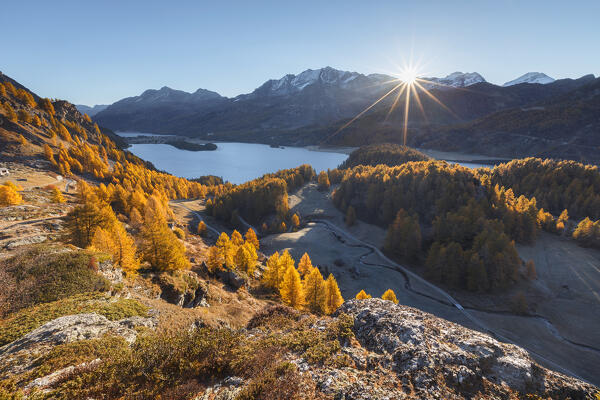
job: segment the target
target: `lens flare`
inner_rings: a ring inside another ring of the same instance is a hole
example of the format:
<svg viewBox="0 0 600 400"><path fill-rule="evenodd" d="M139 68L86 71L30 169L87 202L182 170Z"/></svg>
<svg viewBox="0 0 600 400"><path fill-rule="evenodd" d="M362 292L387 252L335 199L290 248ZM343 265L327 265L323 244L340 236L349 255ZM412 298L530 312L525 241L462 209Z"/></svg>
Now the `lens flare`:
<svg viewBox="0 0 600 400"><path fill-rule="evenodd" d="M421 92L423 93L455 118L457 118L455 114L434 95L429 89L438 86L447 86L447 85L421 78L422 74L419 66L413 63L406 65L394 74L397 78L392 80L380 83L379 85L394 83L394 87L346 123L335 132L320 142L325 143L345 129L387 97L396 92L394 99L385 117L386 122L402 98L404 102L404 118L402 128L403 144L406 145L408 133L408 121L410 109L411 97L413 97L427 123L427 118L425 110L419 94Z"/></svg>

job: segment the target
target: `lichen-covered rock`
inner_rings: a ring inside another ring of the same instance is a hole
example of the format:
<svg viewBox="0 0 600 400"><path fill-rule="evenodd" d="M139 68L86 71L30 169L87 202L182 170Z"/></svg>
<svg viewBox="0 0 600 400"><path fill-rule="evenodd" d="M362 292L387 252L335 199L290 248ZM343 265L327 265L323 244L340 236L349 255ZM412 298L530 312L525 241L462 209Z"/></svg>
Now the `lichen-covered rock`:
<svg viewBox="0 0 600 400"><path fill-rule="evenodd" d="M154 327L156 323L152 318L133 317L124 319L119 321L110 321L106 317L93 313L79 314L60 317L48 322L19 339L0 348L0 354L7 355L25 350L38 348L47 345L54 345L73 342L80 340L97 338L109 333L121 336L131 344L135 341L137 334L133 327L140 326Z"/></svg>
<svg viewBox="0 0 600 400"><path fill-rule="evenodd" d="M113 284L117 284L122 283L124 276L123 270L115 266L111 260L107 260L102 262L98 264L98 272Z"/></svg>
<svg viewBox="0 0 600 400"><path fill-rule="evenodd" d="M232 400L236 399L240 391L241 391L244 380L241 378L233 376L227 378L221 382L207 388L201 393L197 394L194 398L194 400Z"/></svg>
<svg viewBox="0 0 600 400"><path fill-rule="evenodd" d="M499 342L490 336L458 325L413 308L374 298L365 300L351 300L344 303L335 314L346 313L354 318L353 332L362 346L371 351L384 355L389 361L389 367L425 397L440 388L440 381L457 393L467 395L478 392L486 392L491 385L501 392L504 388L511 392L534 393L545 397L581 399L590 398L594 392L594 387L580 381L546 369L535 363L525 350L513 345Z"/></svg>

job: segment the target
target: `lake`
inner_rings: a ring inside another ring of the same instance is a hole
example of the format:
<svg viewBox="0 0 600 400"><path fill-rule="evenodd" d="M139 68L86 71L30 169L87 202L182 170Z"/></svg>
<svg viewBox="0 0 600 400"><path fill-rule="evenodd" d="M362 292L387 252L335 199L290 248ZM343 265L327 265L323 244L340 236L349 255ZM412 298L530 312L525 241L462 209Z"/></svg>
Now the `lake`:
<svg viewBox="0 0 600 400"><path fill-rule="evenodd" d="M218 149L214 151L191 151L181 150L167 144L133 144L127 149L140 158L153 163L156 168L184 178L195 178L205 175L216 175L236 185L282 169L294 168L303 164L310 164L317 172L335 168L347 158L347 154L332 152L316 151L295 147L273 148L268 145L261 144L217 142ZM118 134L124 136L122 132Z"/></svg>

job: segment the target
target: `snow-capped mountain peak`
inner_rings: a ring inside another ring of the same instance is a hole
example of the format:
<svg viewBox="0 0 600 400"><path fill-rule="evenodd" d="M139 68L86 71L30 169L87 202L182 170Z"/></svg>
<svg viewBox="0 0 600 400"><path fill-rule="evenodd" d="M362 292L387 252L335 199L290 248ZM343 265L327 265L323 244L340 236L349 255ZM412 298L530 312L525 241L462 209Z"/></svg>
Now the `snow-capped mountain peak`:
<svg viewBox="0 0 600 400"><path fill-rule="evenodd" d="M357 78L364 75L355 72L343 71L328 67L317 69L308 69L302 72L297 75L289 74L277 80L273 79L266 82L255 91L254 94L270 95L273 96L286 95L301 91L307 87L314 84L332 85L344 87Z"/></svg>
<svg viewBox="0 0 600 400"><path fill-rule="evenodd" d="M434 83L426 85L426 87L431 88L433 87L442 88L445 86L458 87L466 87L478 83L487 81L478 73L476 72L467 73L459 72L455 72L450 74L443 78L438 78L434 77L430 78L423 78Z"/></svg>
<svg viewBox="0 0 600 400"><path fill-rule="evenodd" d="M554 82L556 80L543 73L539 72L529 72L511 81L507 82L503 84L504 87L509 86L515 85L523 83L529 83L546 84Z"/></svg>

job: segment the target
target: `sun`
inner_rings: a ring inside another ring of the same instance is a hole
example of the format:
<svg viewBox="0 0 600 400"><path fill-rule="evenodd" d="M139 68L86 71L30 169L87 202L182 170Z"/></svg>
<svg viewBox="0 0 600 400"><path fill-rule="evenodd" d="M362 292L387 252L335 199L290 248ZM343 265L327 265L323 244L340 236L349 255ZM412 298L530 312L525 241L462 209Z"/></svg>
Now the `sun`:
<svg viewBox="0 0 600 400"><path fill-rule="evenodd" d="M394 77L394 79L380 83L383 85L392 84L393 87L337 130L323 139L321 143L326 142L349 126L366 113L389 96L393 97L390 108L385 117L386 122L393 111L399 107L403 107L403 117L402 130L403 144L406 145L407 141L409 122L409 114L411 99L412 98L421 112L425 121L427 121L425 109L421 100L421 95L424 95L440 106L449 113L454 116L456 115L434 95L429 89L436 86L447 86L436 81L430 80L423 78L424 74L419 65L411 62L393 72L388 73Z"/></svg>
<svg viewBox="0 0 600 400"><path fill-rule="evenodd" d="M418 72L417 68L410 66L402 69L398 75L400 80L405 83L405 84L412 85L417 81L419 73Z"/></svg>

